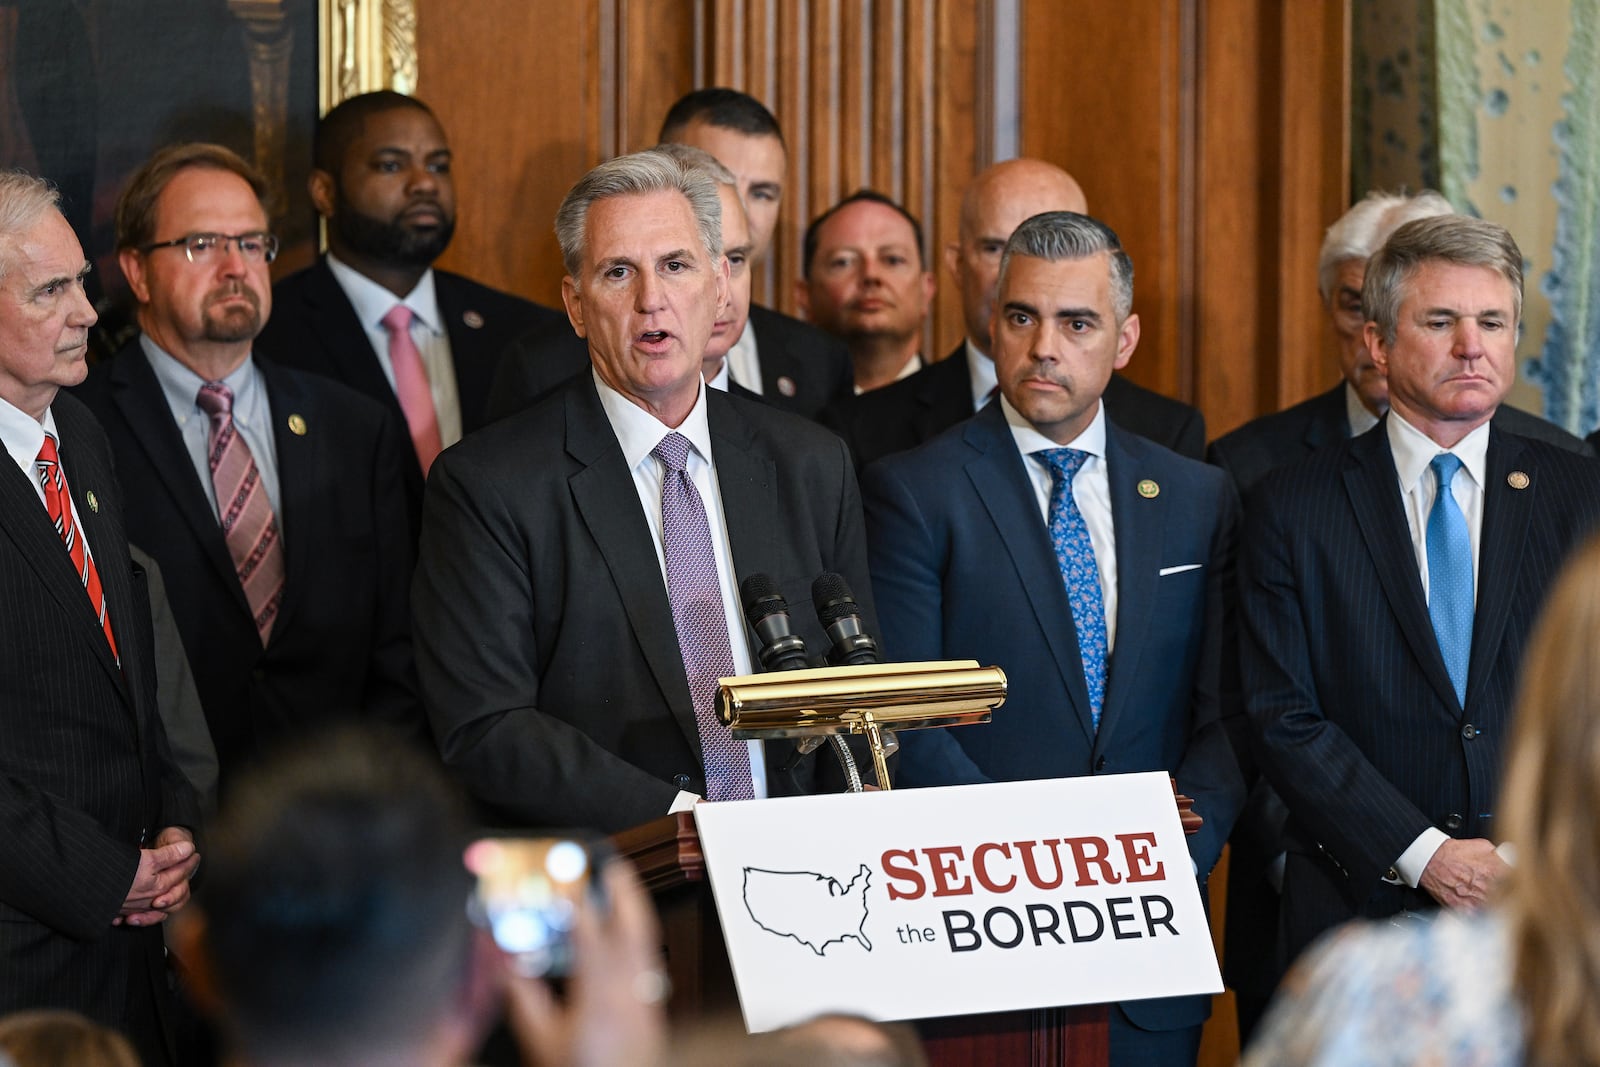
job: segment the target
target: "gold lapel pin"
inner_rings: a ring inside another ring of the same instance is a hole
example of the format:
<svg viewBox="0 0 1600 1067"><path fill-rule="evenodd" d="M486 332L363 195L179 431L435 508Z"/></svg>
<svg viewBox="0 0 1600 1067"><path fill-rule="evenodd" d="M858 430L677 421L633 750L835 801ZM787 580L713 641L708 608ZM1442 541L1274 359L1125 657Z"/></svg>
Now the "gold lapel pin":
<svg viewBox="0 0 1600 1067"><path fill-rule="evenodd" d="M1507 475L1507 483L1512 489L1519 490L1526 489L1530 484L1531 479L1527 473L1519 470L1514 470Z"/></svg>
<svg viewBox="0 0 1600 1067"><path fill-rule="evenodd" d="M1154 499L1160 494L1160 488L1158 483L1151 479L1144 479L1137 483L1136 490L1139 495L1147 499Z"/></svg>
<svg viewBox="0 0 1600 1067"><path fill-rule="evenodd" d="M97 497L93 490L86 491L86 499L91 512L98 514L100 509Z"/></svg>
<svg viewBox="0 0 1600 1067"><path fill-rule="evenodd" d="M475 310L466 310L461 317L464 324L473 329L481 329L485 324L484 318L480 313Z"/></svg>
<svg viewBox="0 0 1600 1067"><path fill-rule="evenodd" d="M298 436L304 436L308 429L306 421L302 415L295 413L289 416L287 422L288 427L292 433Z"/></svg>

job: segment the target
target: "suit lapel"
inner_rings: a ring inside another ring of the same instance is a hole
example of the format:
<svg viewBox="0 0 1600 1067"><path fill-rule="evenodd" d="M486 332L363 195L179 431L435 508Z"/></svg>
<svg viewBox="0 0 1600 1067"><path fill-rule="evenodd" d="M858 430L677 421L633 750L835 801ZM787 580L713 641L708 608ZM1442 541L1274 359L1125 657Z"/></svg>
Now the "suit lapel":
<svg viewBox="0 0 1600 1067"><path fill-rule="evenodd" d="M991 405L967 423L963 438L978 454L964 465L966 474L996 528L998 541L1009 555L1053 657L1072 707L1062 711L1076 719L1091 747L1095 735L1080 651L1069 604L1052 544L1037 505L1037 497L999 405ZM1037 709L1047 715L1054 709Z"/></svg>
<svg viewBox="0 0 1600 1067"><path fill-rule="evenodd" d="M1308 449L1312 451L1343 441L1351 436L1348 420L1345 410L1345 386L1342 381L1334 389L1319 396L1312 415L1306 426L1303 440Z"/></svg>
<svg viewBox="0 0 1600 1067"><path fill-rule="evenodd" d="M335 368L337 379L370 396L384 398L396 415L403 419L403 413L362 324L347 296L323 257L309 272L304 291L309 310L311 333L320 341L325 360Z"/></svg>
<svg viewBox="0 0 1600 1067"><path fill-rule="evenodd" d="M739 412L713 392L708 394L708 416L717 477L730 544L736 582L767 568L761 561L770 555L769 548L779 542L776 463L764 452L758 452L759 444L750 426Z"/></svg>
<svg viewBox="0 0 1600 1067"><path fill-rule="evenodd" d="M1479 586L1477 591L1467 689L1468 707L1486 680L1495 663L1519 577L1531 518L1538 506L1541 489L1538 470L1528 470L1524 444L1517 437L1500 432L1491 426L1487 456L1484 504L1478 559ZM1509 487L1508 476L1519 469L1529 477L1525 488L1518 490Z"/></svg>
<svg viewBox="0 0 1600 1067"><path fill-rule="evenodd" d="M1172 496L1159 494L1148 499L1139 495L1136 486L1149 474L1140 466L1147 448L1136 436L1124 433L1107 421L1107 471L1111 501L1117 570L1116 649L1109 658L1105 699L1096 745L1103 744L1115 729L1125 709L1133 680L1141 676L1139 656L1145 646L1155 596L1166 525L1178 519L1167 512Z"/></svg>
<svg viewBox="0 0 1600 1067"><path fill-rule="evenodd" d="M230 591L241 611L250 612L217 519L207 499L198 474L173 420L167 399L137 340L112 360L110 376L112 401L131 429L135 439L145 452L151 470L170 495L175 510L202 546L203 553Z"/></svg>
<svg viewBox="0 0 1600 1067"><path fill-rule="evenodd" d="M971 381L963 345L952 354L925 374L917 397L918 407L914 418L919 440L927 440L953 425L971 416L974 412L971 395Z"/></svg>
<svg viewBox="0 0 1600 1067"><path fill-rule="evenodd" d="M611 574L637 643L666 703L693 751L700 752L699 737L670 607L657 556L633 480L591 381L586 378L565 391L566 451L582 468L568 479L578 513Z"/></svg>
<svg viewBox="0 0 1600 1067"><path fill-rule="evenodd" d="M1427 678L1447 707L1456 707L1455 690L1440 652L1425 600L1387 433L1381 424L1376 430L1353 439L1343 475L1346 491L1363 538L1400 629Z"/></svg>
<svg viewBox="0 0 1600 1067"><path fill-rule="evenodd" d="M273 631L274 636L290 632L289 624L300 600L314 581L314 531L326 526L316 521L316 509L331 507L331 502L314 500L318 485L327 483L318 473L335 468L340 459L328 447L328 434L333 428L322 417L313 397L300 383L268 360L254 357L267 391L270 429L278 467L279 501L276 517L283 542L285 569L284 592ZM301 417L304 433L280 432L295 414Z"/></svg>
<svg viewBox="0 0 1600 1067"><path fill-rule="evenodd" d="M495 353L480 353L480 338L485 322L482 311L466 306L464 291L457 285L454 277L436 269L434 275L436 297L445 330L449 338L452 362L454 367L463 433L471 432L484 424L487 404L496 365Z"/></svg>

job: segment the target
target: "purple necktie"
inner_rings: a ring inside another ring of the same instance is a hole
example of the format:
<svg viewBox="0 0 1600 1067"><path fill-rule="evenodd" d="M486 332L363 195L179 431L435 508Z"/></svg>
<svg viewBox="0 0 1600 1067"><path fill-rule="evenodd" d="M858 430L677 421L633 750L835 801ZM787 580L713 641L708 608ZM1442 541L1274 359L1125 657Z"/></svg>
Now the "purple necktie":
<svg viewBox="0 0 1600 1067"><path fill-rule="evenodd" d="M685 468L691 445L687 438L676 432L668 434L651 453L665 466L662 491L663 540L669 600L704 757L708 799L713 801L747 799L753 796L747 743L735 740L714 711L718 679L735 674L728 628L706 511L700 495Z"/></svg>

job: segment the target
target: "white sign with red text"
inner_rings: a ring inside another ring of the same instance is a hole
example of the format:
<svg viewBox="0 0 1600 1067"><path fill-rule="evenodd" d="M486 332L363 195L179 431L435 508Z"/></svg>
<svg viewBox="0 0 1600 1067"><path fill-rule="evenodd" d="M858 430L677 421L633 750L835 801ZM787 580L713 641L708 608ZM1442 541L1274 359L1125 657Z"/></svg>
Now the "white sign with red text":
<svg viewBox="0 0 1600 1067"><path fill-rule="evenodd" d="M1219 992L1222 985L1209 929L1167 775L1146 773L985 785L698 804L695 814L746 1024L752 1032L771 1030L833 1010L892 1020Z"/></svg>

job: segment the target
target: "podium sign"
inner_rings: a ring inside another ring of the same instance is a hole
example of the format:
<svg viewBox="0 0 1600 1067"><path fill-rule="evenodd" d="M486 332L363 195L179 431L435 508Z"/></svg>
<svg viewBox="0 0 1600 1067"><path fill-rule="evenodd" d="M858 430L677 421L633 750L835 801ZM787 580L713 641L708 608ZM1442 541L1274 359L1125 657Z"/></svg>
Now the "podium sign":
<svg viewBox="0 0 1600 1067"><path fill-rule="evenodd" d="M936 1017L1222 991L1222 981L1169 780L1162 772L696 805L695 816L746 1025L752 1032L771 1030L832 1010L883 1020Z"/></svg>

